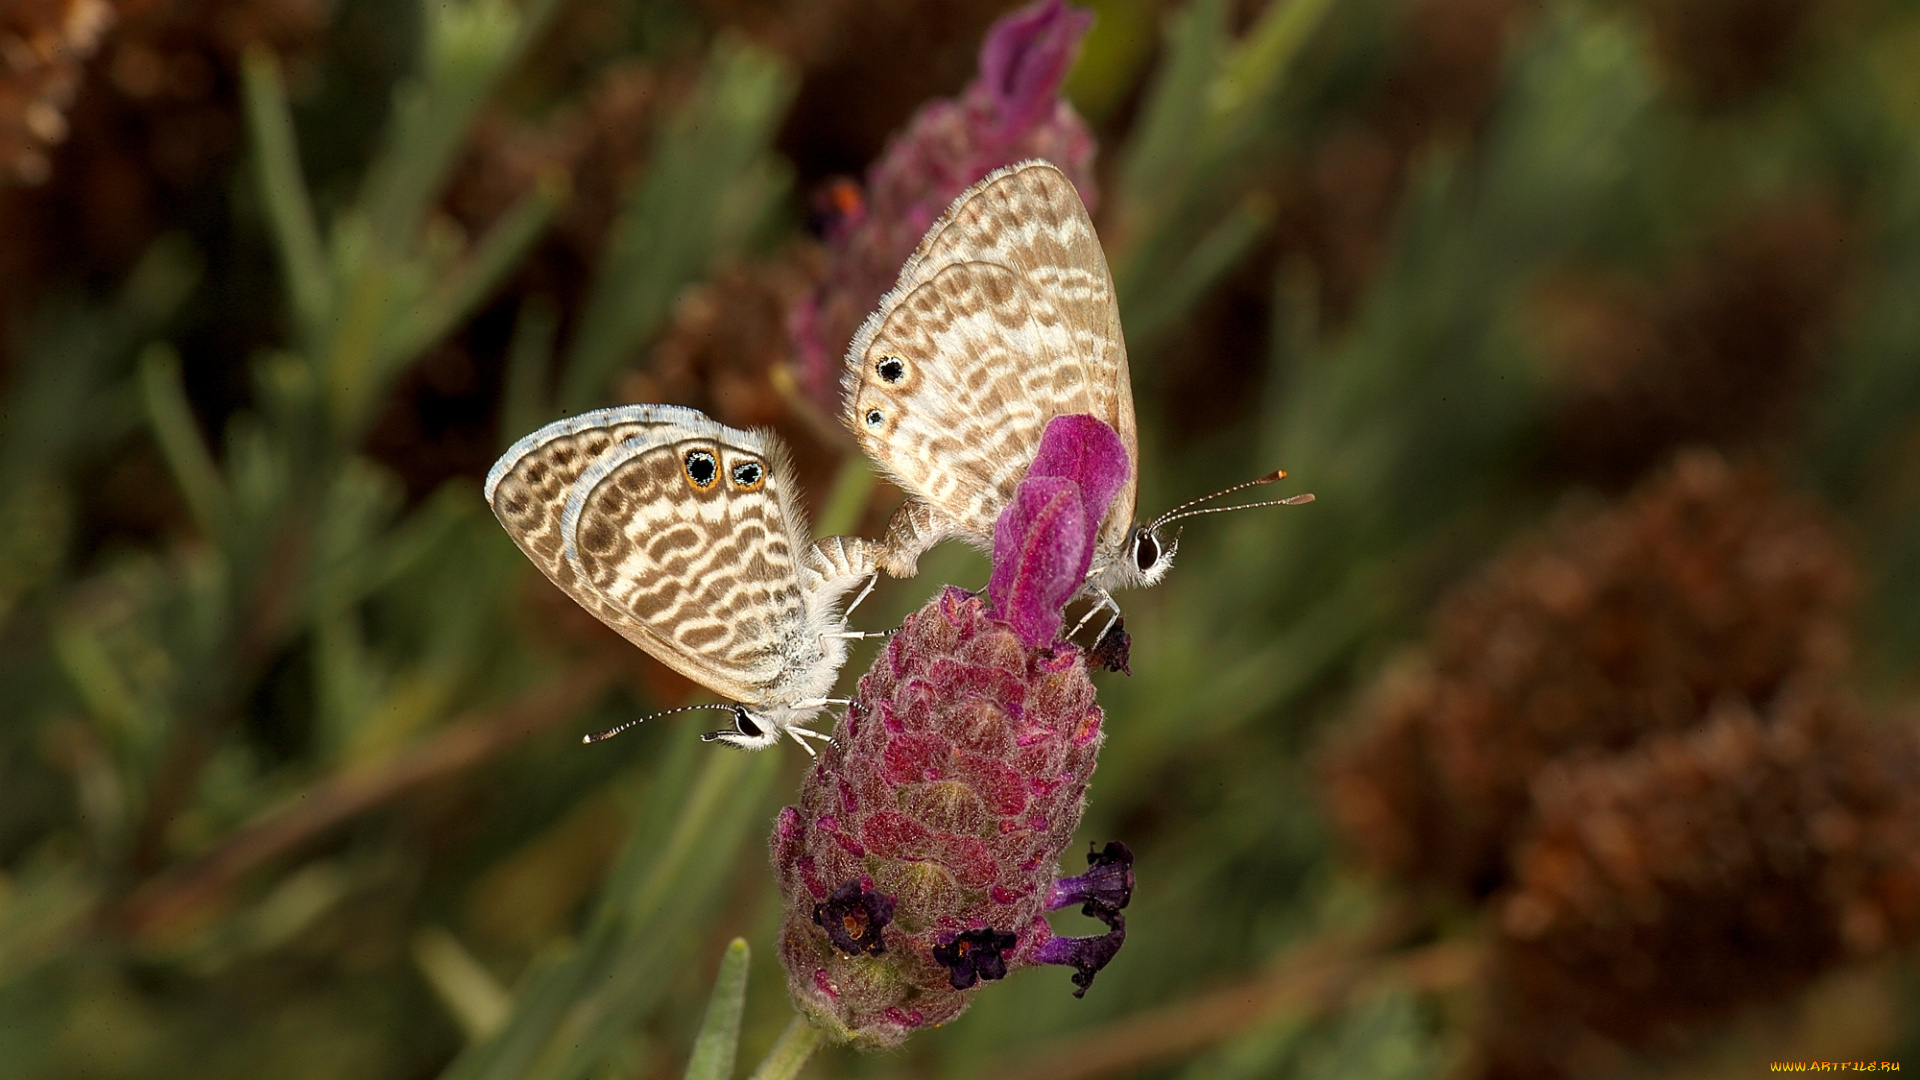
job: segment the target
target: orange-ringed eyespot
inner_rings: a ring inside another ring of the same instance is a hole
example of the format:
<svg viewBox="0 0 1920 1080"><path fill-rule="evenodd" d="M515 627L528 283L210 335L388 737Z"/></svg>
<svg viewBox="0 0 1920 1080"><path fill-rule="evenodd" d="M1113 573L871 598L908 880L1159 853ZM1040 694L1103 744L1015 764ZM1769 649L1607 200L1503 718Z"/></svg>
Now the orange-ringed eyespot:
<svg viewBox="0 0 1920 1080"><path fill-rule="evenodd" d="M688 453L683 461L685 474L692 486L703 490L712 486L716 478L718 469L714 455L707 450L693 450Z"/></svg>

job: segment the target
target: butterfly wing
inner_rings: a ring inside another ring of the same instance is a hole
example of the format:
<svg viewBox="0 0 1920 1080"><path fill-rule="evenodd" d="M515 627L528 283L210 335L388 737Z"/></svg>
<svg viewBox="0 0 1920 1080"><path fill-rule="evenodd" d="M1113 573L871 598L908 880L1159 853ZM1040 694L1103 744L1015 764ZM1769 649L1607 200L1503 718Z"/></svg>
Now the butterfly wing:
<svg viewBox="0 0 1920 1080"><path fill-rule="evenodd" d="M495 462L484 484L484 495L509 535L548 578L587 607L564 557L560 521L574 484L605 450L644 433L693 428L713 423L697 410L677 406L631 405L597 410L554 422L520 439Z"/></svg>
<svg viewBox="0 0 1920 1080"><path fill-rule="evenodd" d="M867 454L940 519L926 536L957 530L983 545L989 544L993 522L1034 457L1044 428L1054 416L1088 412L1113 427L1137 462L1137 435L1126 356L1110 272L1086 209L1072 183L1050 163L1033 160L998 170L968 190L928 232L890 292L854 338L848 356L846 421ZM1101 530L1102 549L1118 550L1133 519L1135 484L1125 484Z"/></svg>
<svg viewBox="0 0 1920 1080"><path fill-rule="evenodd" d="M669 667L719 693L750 706L786 704L822 693L839 667L819 633L826 628L822 606L804 590L800 575L804 526L781 481L789 471L782 449L771 437L707 422L702 426L641 434L608 449L576 481L562 514L563 555L589 611Z"/></svg>

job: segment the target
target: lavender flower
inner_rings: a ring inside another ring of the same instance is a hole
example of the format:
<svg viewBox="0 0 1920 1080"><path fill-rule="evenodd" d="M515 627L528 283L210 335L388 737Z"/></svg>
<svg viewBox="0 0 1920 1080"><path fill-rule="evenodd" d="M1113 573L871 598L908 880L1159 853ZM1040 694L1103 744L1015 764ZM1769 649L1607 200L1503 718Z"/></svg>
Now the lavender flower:
<svg viewBox="0 0 1920 1080"><path fill-rule="evenodd" d="M978 74L957 99L938 99L925 104L867 171L865 190L845 179L829 184L816 203L827 248L827 266L816 292L793 308L788 325L797 378L808 395L829 414L838 414L842 356L858 325L892 283L897 270L931 224L961 192L996 168L1031 158L1047 158L1066 172L1091 209L1097 202L1091 167L1096 146L1086 124L1057 91L1094 16L1057 0L1042 0L1002 17L989 30L981 47Z"/></svg>
<svg viewBox="0 0 1920 1080"><path fill-rule="evenodd" d="M905 621L858 687L857 695L803 784L798 804L780 811L771 850L787 911L779 946L795 1004L815 1023L843 1039L870 1048L898 1045L915 1029L957 1018L979 987L1021 967L1044 963L1071 966L1078 997L1125 942L1124 909L1132 892L1132 855L1124 844L1111 843L1090 855L1087 874L1061 878L1058 863L1079 822L1104 731L1085 661L1077 647L1057 640L1062 606L1083 578L1093 532L1126 475L1123 453L1116 473L1104 424L1078 417L1055 419L1043 438L1045 475L1028 475L998 525L991 601L950 587ZM1106 934L1056 939L1042 913L1075 905L1108 925Z"/></svg>

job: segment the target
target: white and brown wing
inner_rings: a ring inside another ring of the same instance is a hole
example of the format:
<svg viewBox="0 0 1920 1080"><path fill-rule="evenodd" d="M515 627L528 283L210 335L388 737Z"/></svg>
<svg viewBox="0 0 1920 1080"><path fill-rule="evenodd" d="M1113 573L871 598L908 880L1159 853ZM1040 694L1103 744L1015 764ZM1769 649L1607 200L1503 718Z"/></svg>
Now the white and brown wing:
<svg viewBox="0 0 1920 1080"><path fill-rule="evenodd" d="M677 406L631 405L597 410L554 422L520 439L495 462L485 482L484 495L510 537L552 581L586 606L564 556L561 519L574 484L604 451L637 436L710 427L713 422L696 410Z"/></svg>
<svg viewBox="0 0 1920 1080"><path fill-rule="evenodd" d="M803 587L800 571L802 526L780 483L786 464L772 439L707 422L705 430L674 429L664 438L642 434L606 450L577 480L562 515L563 554L591 612L666 665L719 693L748 705L781 704L820 693L816 668L828 662L815 605Z"/></svg>
<svg viewBox="0 0 1920 1080"><path fill-rule="evenodd" d="M1076 189L1057 168L1041 160L1000 169L966 191L929 231L889 292L855 337L848 355L846 422L869 455L925 507L919 521L897 522L890 541L908 543L907 564L925 546L956 531L983 546L990 543L992 524L1031 462L1047 422L1059 414L1090 413L1114 428L1137 461L1137 434L1124 344L1111 278L1099 240ZM1118 550L1132 521L1135 487L1129 482L1114 503L1101 534L1101 547Z"/></svg>

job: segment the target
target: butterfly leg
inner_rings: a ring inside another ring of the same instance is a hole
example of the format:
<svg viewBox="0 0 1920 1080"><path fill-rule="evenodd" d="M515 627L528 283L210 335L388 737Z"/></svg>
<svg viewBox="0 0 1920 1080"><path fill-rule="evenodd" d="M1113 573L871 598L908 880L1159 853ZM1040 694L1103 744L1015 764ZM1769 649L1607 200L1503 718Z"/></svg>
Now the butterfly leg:
<svg viewBox="0 0 1920 1080"><path fill-rule="evenodd" d="M842 617L849 617L871 593L875 589L880 572L876 570L867 577L863 586L844 612Z"/></svg>
<svg viewBox="0 0 1920 1080"><path fill-rule="evenodd" d="M816 751L806 739L815 739L823 741L830 746L834 745L834 741L831 735L796 725L789 725L786 730L790 737L811 757L816 757Z"/></svg>
<svg viewBox="0 0 1920 1080"><path fill-rule="evenodd" d="M1107 624L1108 629L1120 615L1120 608L1110 592L1102 588L1094 588L1094 602L1066 638L1073 639L1100 611L1107 610L1112 612Z"/></svg>
<svg viewBox="0 0 1920 1080"><path fill-rule="evenodd" d="M842 618L848 617L873 590L879 577L877 569L867 577L864 585L843 614ZM883 638L890 635L890 631L882 632L840 631L827 634L822 636L847 640L863 640L873 638Z"/></svg>

